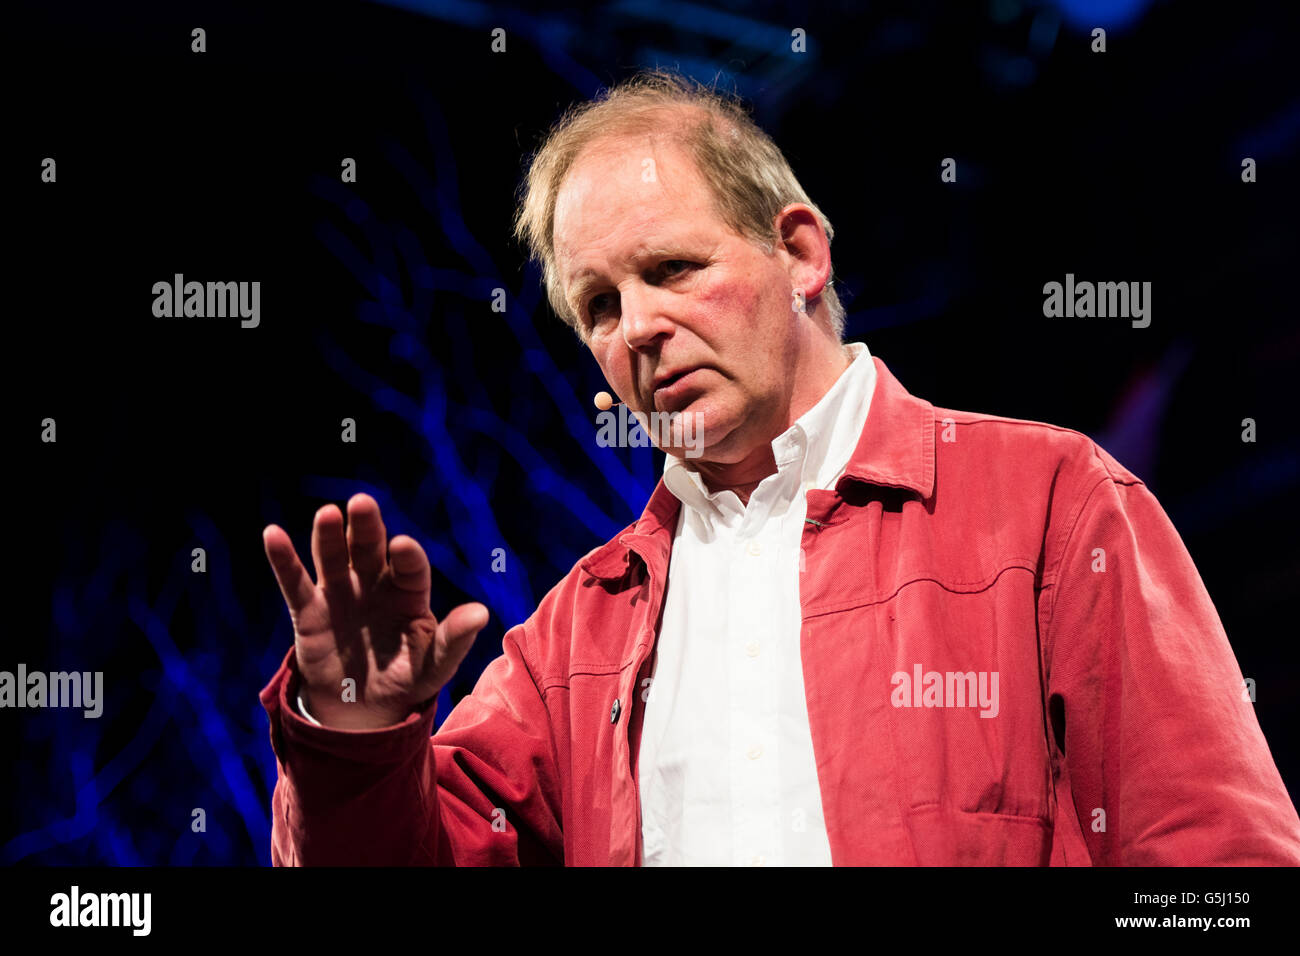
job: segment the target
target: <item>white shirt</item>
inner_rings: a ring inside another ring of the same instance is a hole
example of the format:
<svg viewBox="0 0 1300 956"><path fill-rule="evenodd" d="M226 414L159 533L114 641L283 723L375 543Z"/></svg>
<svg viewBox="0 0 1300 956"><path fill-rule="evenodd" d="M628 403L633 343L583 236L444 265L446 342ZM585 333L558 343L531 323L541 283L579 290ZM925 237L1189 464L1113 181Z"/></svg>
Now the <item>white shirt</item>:
<svg viewBox="0 0 1300 956"><path fill-rule="evenodd" d="M689 461L668 455L663 476L667 488L683 502L673 543L663 617L641 735L638 771L641 800L644 865L831 865L831 854L824 821L804 689L801 658L800 555L808 489L835 487L860 439L876 382L876 371L865 343L850 343L851 364L819 402L771 443L778 471L761 481L745 506L730 489L711 494Z"/></svg>

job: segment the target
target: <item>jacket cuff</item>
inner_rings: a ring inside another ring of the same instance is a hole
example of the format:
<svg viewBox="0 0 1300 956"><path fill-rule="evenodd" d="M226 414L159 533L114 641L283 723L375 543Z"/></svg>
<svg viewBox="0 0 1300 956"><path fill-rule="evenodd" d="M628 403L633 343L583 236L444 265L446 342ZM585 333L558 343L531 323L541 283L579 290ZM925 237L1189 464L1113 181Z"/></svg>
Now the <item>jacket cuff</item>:
<svg viewBox="0 0 1300 956"><path fill-rule="evenodd" d="M433 697L401 722L384 728L357 730L334 728L312 723L301 715L291 702L296 701L301 683L294 647L290 646L279 669L258 697L270 719L272 743L276 756L284 763L286 749L312 751L338 758L371 764L395 763L409 758L413 751L428 745L436 713L437 697Z"/></svg>

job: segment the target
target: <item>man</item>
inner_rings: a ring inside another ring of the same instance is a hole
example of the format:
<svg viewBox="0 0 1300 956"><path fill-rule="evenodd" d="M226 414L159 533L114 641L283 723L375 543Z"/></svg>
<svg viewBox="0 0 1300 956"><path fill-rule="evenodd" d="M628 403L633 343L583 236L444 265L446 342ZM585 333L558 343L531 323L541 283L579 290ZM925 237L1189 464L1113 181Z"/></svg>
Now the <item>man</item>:
<svg viewBox="0 0 1300 956"><path fill-rule="evenodd" d="M542 267L552 305L589 347L615 393L636 412L690 415L704 453L688 460L674 430L664 475L639 520L579 561L526 621L505 633L502 652L430 740L437 695L488 618L482 604L464 604L439 621L429 611L430 565L417 541L387 535L375 501L357 494L346 509L320 508L313 529L314 585L282 528L267 527L264 545L295 622L295 645L262 696L280 769L274 796L273 859L276 864L902 864L1300 864L1300 823L1265 743L1223 628L1179 536L1145 485L1083 434L1046 424L941 408L910 395L864 344L842 344L843 312L831 284L830 225L800 188L779 150L733 103L668 74L643 74L562 119L532 162L516 226Z"/></svg>

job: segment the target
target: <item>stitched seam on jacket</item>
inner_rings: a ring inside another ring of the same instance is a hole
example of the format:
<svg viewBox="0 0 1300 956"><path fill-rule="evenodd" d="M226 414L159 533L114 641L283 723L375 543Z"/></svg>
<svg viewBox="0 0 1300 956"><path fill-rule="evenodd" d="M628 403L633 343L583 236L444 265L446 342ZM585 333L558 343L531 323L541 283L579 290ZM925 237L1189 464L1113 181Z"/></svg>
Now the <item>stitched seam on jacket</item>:
<svg viewBox="0 0 1300 956"><path fill-rule="evenodd" d="M520 652L520 658L528 675L534 686L538 686L535 669L529 657L529 646L531 642L529 632L529 625L527 619L518 626L523 635L523 641L515 640Z"/></svg>
<svg viewBox="0 0 1300 956"><path fill-rule="evenodd" d="M552 687L559 686L568 687L568 681L574 676L608 676L620 674L635 663L635 650L633 657L621 664L605 662L571 662L568 677L558 677L545 679L540 686L542 692ZM637 650L648 642L642 641L637 644Z"/></svg>
<svg viewBox="0 0 1300 956"><path fill-rule="evenodd" d="M1036 562L1031 563L1023 559L1016 559L986 577L976 582L947 582L932 576L917 576L899 585L890 593L881 597L865 600L854 598L831 605L822 605L809 609L804 616L804 620L810 620L816 617L858 608L884 604L896 598L903 589L917 583L932 582L950 593L971 594L978 594L991 588L1002 574L1013 569L1025 570L1033 574L1036 569Z"/></svg>
<svg viewBox="0 0 1300 956"><path fill-rule="evenodd" d="M1062 556L1071 536L1083 511L1097 486L1109 479L1116 485L1131 487L1135 485L1146 485L1143 481L1135 476L1130 480L1123 475L1112 472L1109 465L1102 457L1100 447L1092 441L1091 448L1094 461L1105 472L1082 498L1082 503L1072 522L1061 550ZM1044 589L1055 584L1059 576L1060 561L1055 568L1044 569L1043 585Z"/></svg>
<svg viewBox="0 0 1300 956"><path fill-rule="evenodd" d="M960 809L941 803L928 803L909 808L909 812L925 812L936 810L952 814L961 814L975 816L985 816L1008 820L1020 823L1031 823L1050 828L1052 824L1051 819L1032 815L1005 813L994 811L980 811Z"/></svg>
<svg viewBox="0 0 1300 956"><path fill-rule="evenodd" d="M614 676L621 673L623 668L612 670L588 671L581 671L575 672L569 677L577 677L590 676L595 677L610 676ZM540 692L543 696L548 690L559 688L567 690L571 688L568 680L554 680L546 683L540 688Z"/></svg>
<svg viewBox="0 0 1300 956"><path fill-rule="evenodd" d="M1098 480L1085 495L1071 522L1070 527L1060 551L1060 557L1054 569L1044 574L1045 579L1050 572L1052 586L1059 582L1061 567L1064 563L1075 532L1090 501L1100 487L1108 482L1114 483L1115 479L1108 474ZM1043 630L1043 642L1046 647L1052 646L1051 640L1056 604L1060 591L1058 587L1052 591L1047 620Z"/></svg>

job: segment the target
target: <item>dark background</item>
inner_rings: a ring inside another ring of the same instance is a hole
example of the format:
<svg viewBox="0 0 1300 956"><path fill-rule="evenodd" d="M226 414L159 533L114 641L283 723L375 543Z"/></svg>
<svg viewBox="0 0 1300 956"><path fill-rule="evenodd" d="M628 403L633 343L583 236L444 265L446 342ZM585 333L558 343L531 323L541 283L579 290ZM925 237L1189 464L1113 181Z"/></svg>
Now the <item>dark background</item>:
<svg viewBox="0 0 1300 956"><path fill-rule="evenodd" d="M1294 4L974 1L942 5L624 2L580 11L492 3L45 5L11 21L6 366L11 606L0 669L105 671L103 717L58 710L0 712L9 778L0 857L7 864L268 864L273 757L258 695L292 644L291 625L261 547L261 528L280 523L306 557L314 510L364 489L378 498L390 532L416 535L435 564L433 612L479 599L494 615L439 706L440 720L573 561L637 518L663 466L658 451L597 447L591 393L606 386L591 355L548 310L535 270L509 236L513 198L528 153L562 108L643 66L667 65L742 94L836 228L833 255L852 340L864 340L912 393L943 406L1050 422L1088 433L1148 484L1181 532L1258 696L1255 710L1292 795L1300 785L1294 600L1300 583L1295 495L1300 483L1297 161L1300 133ZM152 287L179 272L196 281L261 281L261 327L244 330L237 319L154 319ZM1070 272L1080 280L1152 281L1152 322L1043 318L1043 285ZM358 183L338 181L343 156L358 160ZM357 419L358 443L339 441L341 418ZM940 183L941 158L958 160L958 182ZM1107 53L1090 52L1092 27L1107 28ZM192 548L207 549L207 574L190 572ZM57 159L58 183L39 182L45 156ZM57 419L58 443L39 441L43 418ZM1258 183L1240 181L1244 156L1258 161ZM207 53L190 52L193 27L207 29ZM808 53L789 51L794 27L807 30ZM207 833L189 831L193 808L207 810ZM507 52L491 53L491 29L507 30ZM490 571L495 547L508 552L507 573ZM507 289L507 313L489 308L496 287ZM1257 421L1257 442L1240 440L1245 417Z"/></svg>

